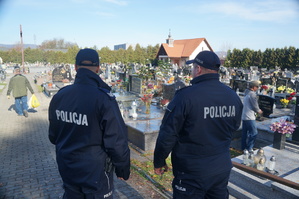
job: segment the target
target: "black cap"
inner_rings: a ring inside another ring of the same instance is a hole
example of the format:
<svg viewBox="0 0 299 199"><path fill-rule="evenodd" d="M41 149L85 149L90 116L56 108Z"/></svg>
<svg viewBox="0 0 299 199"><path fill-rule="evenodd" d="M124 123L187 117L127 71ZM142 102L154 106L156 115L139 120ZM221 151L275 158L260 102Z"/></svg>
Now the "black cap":
<svg viewBox="0 0 299 199"><path fill-rule="evenodd" d="M190 60L185 63L188 64L195 63L205 68L218 71L220 66L220 60L219 58L214 52L210 51L202 51L196 56L194 60Z"/></svg>
<svg viewBox="0 0 299 199"><path fill-rule="evenodd" d="M99 66L100 62L99 61L99 57L98 52L92 49L86 48L87 49L82 49L77 53L76 60L76 65L81 66L92 66L96 67Z"/></svg>

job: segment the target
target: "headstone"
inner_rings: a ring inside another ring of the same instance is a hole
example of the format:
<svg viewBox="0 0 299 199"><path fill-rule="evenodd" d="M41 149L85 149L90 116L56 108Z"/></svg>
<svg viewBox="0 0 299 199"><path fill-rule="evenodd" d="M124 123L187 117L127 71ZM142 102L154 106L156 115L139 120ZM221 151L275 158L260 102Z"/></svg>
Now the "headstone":
<svg viewBox="0 0 299 199"><path fill-rule="evenodd" d="M106 64L105 77L105 79L110 80L111 78L111 68L109 64Z"/></svg>
<svg viewBox="0 0 299 199"><path fill-rule="evenodd" d="M173 98L176 90L175 89L175 84L173 83L171 84L162 84L163 99L167 99L171 101Z"/></svg>
<svg viewBox="0 0 299 199"><path fill-rule="evenodd" d="M281 86L287 86L287 80L285 79L278 79L276 82L276 88L277 88Z"/></svg>
<svg viewBox="0 0 299 199"><path fill-rule="evenodd" d="M291 82L293 81L291 80L287 82L287 87L295 90L296 88L296 87L295 83Z"/></svg>
<svg viewBox="0 0 299 199"><path fill-rule="evenodd" d="M289 71L285 72L285 74L286 78L290 78L289 79L293 78L293 73L290 71Z"/></svg>
<svg viewBox="0 0 299 199"><path fill-rule="evenodd" d="M163 99L165 99L172 100L174 96L176 91L186 86L184 82L180 80L176 80L178 81L175 81L175 83L169 84L162 84Z"/></svg>
<svg viewBox="0 0 299 199"><path fill-rule="evenodd" d="M129 91L137 94L141 94L142 88L142 80L136 75L130 75L129 78Z"/></svg>
<svg viewBox="0 0 299 199"><path fill-rule="evenodd" d="M294 124L298 126L299 126L299 96L296 96L296 105L295 109ZM292 140L298 142L299 144L299 128L297 128L299 127L295 128L295 130L292 135Z"/></svg>
<svg viewBox="0 0 299 199"><path fill-rule="evenodd" d="M299 91L299 81L295 81L294 85L295 83L295 90L298 91Z"/></svg>
<svg viewBox="0 0 299 199"><path fill-rule="evenodd" d="M71 73L71 67L70 69L69 65L65 65L67 66L62 66L55 68L52 72L52 82L64 82L62 81L66 79L70 81L73 79Z"/></svg>
<svg viewBox="0 0 299 199"><path fill-rule="evenodd" d="M125 74L126 73L122 72L117 73L119 74L119 79L121 80L125 80Z"/></svg>
<svg viewBox="0 0 299 199"><path fill-rule="evenodd" d="M244 78L247 82L249 79L249 75L248 74L244 74Z"/></svg>
<svg viewBox="0 0 299 199"><path fill-rule="evenodd" d="M235 80L233 84L234 84L233 89L234 90L236 91L238 88L240 92L244 92L248 87L248 82L244 80Z"/></svg>
<svg viewBox="0 0 299 199"><path fill-rule="evenodd" d="M275 100L275 98L265 95L259 95L259 101L258 99L259 107L263 112L263 116L265 117L269 117L273 112L273 107Z"/></svg>
<svg viewBox="0 0 299 199"><path fill-rule="evenodd" d="M184 68L183 71L183 75L185 76L190 75L190 69L188 68Z"/></svg>
<svg viewBox="0 0 299 199"><path fill-rule="evenodd" d="M261 84L264 85L272 85L272 79L270 78L262 78L261 80Z"/></svg>
<svg viewBox="0 0 299 199"><path fill-rule="evenodd" d="M62 80L66 78L64 76L65 70L64 72L63 66L61 66L56 68L55 68L52 73L52 81L55 82L61 82L64 81Z"/></svg>

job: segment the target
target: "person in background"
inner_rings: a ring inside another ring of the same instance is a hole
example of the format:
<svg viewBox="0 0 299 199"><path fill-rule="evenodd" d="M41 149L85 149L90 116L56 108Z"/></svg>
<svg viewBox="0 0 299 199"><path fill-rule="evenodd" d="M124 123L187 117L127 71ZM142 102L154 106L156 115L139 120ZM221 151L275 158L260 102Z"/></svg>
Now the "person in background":
<svg viewBox="0 0 299 199"><path fill-rule="evenodd" d="M130 151L128 146L127 129L119 110L115 97L110 91L110 88L97 74L99 70L99 55L94 49L81 49L78 53L76 57L75 69L77 72L74 83L59 90L53 97L50 103L49 110L49 141L56 146L56 158L60 174L62 178L65 191L63 198L70 199L113 198L113 173L115 172L117 177L124 180L128 180L130 173Z"/></svg>
<svg viewBox="0 0 299 199"><path fill-rule="evenodd" d="M245 150L252 151L253 151L254 144L258 133L256 125L256 114L261 114L263 113L258 104L257 94L256 93L260 86L258 81L252 81L250 82L249 83L249 89L246 89L244 93L245 95L244 99L243 100L243 106L244 106L242 114L242 139L241 144L242 150L247 149Z"/></svg>
<svg viewBox="0 0 299 199"><path fill-rule="evenodd" d="M166 159L171 151L171 158L174 178L172 183L173 191L173 198L186 198L190 199L209 198L228 198L229 194L227 188L228 181L232 165L230 154L230 145L232 137L232 133L240 127L242 110L243 105L240 99L233 90L219 81L219 76L218 72L220 65L220 61L218 57L214 52L208 51L202 51L197 55L195 59L187 62L187 64L193 63L192 73L193 79L190 86L183 88L176 92L173 100L168 104L159 132L154 153L154 169L156 174L161 175L168 170Z"/></svg>
<svg viewBox="0 0 299 199"><path fill-rule="evenodd" d="M19 116L23 116L28 117L28 105L27 100L28 102L27 94L27 90L28 88L33 95L34 93L34 92L29 81L28 80L25 76L21 74L21 71L19 66L16 66L14 69L15 75L10 79L7 92L7 98L10 99L10 95L11 91L13 92L13 96L15 99L15 108L18 115Z"/></svg>

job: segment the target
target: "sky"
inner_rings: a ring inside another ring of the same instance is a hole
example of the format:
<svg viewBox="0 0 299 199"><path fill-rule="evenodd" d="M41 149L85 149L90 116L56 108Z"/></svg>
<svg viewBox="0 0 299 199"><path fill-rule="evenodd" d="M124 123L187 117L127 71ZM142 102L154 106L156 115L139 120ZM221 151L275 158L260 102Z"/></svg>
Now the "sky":
<svg viewBox="0 0 299 199"><path fill-rule="evenodd" d="M205 38L214 51L225 51L236 48L241 49L246 48L263 51L267 48L282 48L292 46L299 48L299 0L183 0L63 0L0 0L0 44L15 44L20 43L20 25L22 25L23 37L23 43L40 45L44 40L63 39L67 42L77 43L80 48L91 47L95 46L99 49L106 46L112 49L114 45L126 43L136 45L137 43L144 47L157 44L166 43L169 33L174 40L200 38Z"/></svg>

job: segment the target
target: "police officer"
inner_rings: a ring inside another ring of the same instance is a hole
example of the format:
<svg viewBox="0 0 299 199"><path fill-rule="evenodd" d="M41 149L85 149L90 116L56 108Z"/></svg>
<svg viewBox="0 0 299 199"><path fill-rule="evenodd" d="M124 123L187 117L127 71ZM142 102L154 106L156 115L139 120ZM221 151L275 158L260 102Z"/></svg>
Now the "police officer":
<svg viewBox="0 0 299 199"><path fill-rule="evenodd" d="M220 64L220 60L216 54L210 51L202 51L197 55L195 59L187 62L187 64L193 63L192 74L193 78L192 85L179 90L175 95L173 100L169 103L161 125L154 153L154 169L156 174L161 175L169 169L165 160L171 152L174 179L172 185L174 198L229 198L227 186L230 173L232 166L229 149L232 136L232 132L238 129L240 125L243 105L240 99L233 90L220 82L218 72Z"/></svg>
<svg viewBox="0 0 299 199"><path fill-rule="evenodd" d="M102 81L97 74L99 70L99 55L95 50L89 49L82 49L77 53L75 68L77 72L74 84L62 88L51 100L49 108L49 139L56 147L56 157L59 171L63 181L65 191L63 199L113 198L113 177L114 167L117 177L127 180L130 174L130 151L128 147L127 136L127 129L121 115L115 98L110 92L110 87Z"/></svg>

